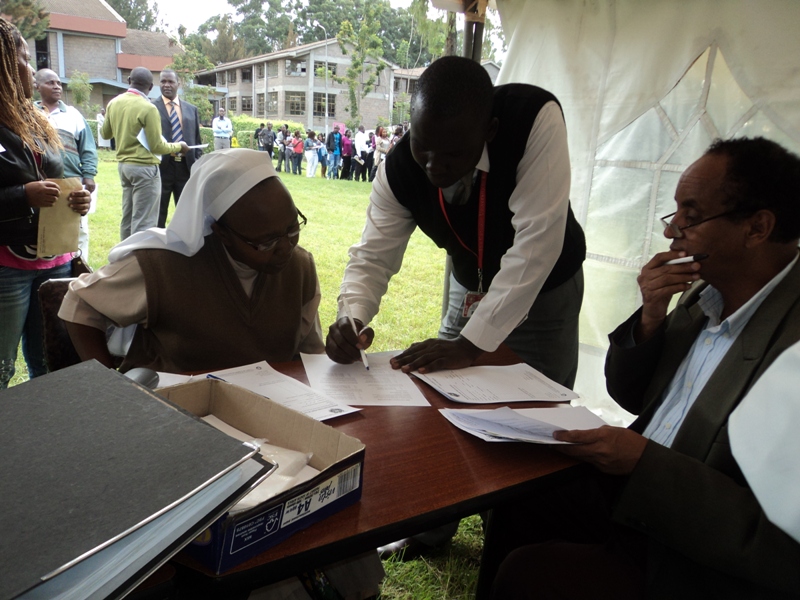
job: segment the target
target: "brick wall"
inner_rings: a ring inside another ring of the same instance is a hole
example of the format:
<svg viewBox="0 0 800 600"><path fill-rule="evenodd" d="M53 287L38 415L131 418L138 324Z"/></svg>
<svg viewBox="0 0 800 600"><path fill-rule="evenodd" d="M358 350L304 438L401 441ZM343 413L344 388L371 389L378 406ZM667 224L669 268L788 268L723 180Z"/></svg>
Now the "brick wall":
<svg viewBox="0 0 800 600"><path fill-rule="evenodd" d="M64 59L67 78L74 71L88 72L93 77L101 77L114 80L117 72L116 45L114 39L63 34L64 46Z"/></svg>

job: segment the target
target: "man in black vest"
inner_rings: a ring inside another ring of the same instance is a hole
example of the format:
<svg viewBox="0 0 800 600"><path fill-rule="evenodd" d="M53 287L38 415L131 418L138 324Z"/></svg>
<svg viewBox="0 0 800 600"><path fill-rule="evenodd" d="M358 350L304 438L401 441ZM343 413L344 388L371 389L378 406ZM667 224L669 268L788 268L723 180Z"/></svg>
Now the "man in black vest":
<svg viewBox="0 0 800 600"><path fill-rule="evenodd" d="M393 148L379 169L373 187L362 240L352 248L342 287L360 331L358 337L343 313L330 328L325 348L330 358L343 364L359 360L359 350L369 347L375 334L367 325L374 316L391 276L399 270L407 241L417 225L453 259L448 312L442 322L439 338L416 343L392 360L393 368L424 372L469 366L482 352L494 351L503 341L528 363L558 382L571 387L576 377L578 346L578 319L583 293L584 236L569 207L570 172L565 123L555 96L535 86L516 84L493 87L488 74L479 64L461 57L444 57L434 62L420 78L412 100L411 129Z"/></svg>

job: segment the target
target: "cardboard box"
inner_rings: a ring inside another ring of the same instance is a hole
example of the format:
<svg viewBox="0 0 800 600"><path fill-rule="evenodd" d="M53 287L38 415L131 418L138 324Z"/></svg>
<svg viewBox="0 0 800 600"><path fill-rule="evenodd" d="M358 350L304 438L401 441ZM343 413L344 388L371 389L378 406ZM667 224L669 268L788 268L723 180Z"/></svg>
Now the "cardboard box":
<svg viewBox="0 0 800 600"><path fill-rule="evenodd" d="M321 472L318 476L242 513L223 516L184 550L218 575L279 543L295 533L358 501L362 492L365 445L358 440L337 431L331 427L240 387L219 380L207 379L158 390L160 394L176 405L200 417L211 414L255 438L266 438L270 444L314 455L309 464Z"/></svg>

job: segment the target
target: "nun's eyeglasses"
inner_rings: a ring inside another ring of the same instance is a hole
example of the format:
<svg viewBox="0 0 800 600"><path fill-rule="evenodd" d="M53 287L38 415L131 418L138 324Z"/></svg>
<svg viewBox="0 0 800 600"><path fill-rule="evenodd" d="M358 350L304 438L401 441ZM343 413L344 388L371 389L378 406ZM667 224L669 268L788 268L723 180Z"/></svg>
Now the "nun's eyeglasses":
<svg viewBox="0 0 800 600"><path fill-rule="evenodd" d="M307 223L307 219L298 209L298 220L295 226L289 231L283 235L272 238L264 242L257 244L248 240L232 229L226 226L226 229L232 233L242 241L256 250L260 252L268 252L274 249L282 239L287 238L293 243L297 243L297 239L301 231Z"/></svg>

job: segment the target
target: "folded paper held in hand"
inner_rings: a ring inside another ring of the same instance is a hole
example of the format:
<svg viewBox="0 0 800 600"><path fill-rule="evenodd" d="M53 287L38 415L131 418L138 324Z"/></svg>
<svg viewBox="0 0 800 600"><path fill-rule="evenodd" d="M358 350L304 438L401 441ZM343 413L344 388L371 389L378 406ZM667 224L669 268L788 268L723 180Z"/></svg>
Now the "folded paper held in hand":
<svg viewBox="0 0 800 600"><path fill-rule="evenodd" d="M48 179L59 186L60 193L58 198L53 206L40 208L37 247L37 257L55 256L79 250L78 244L81 215L70 208L68 198L71 192L82 189L81 181L77 178L67 178L65 179Z"/></svg>

